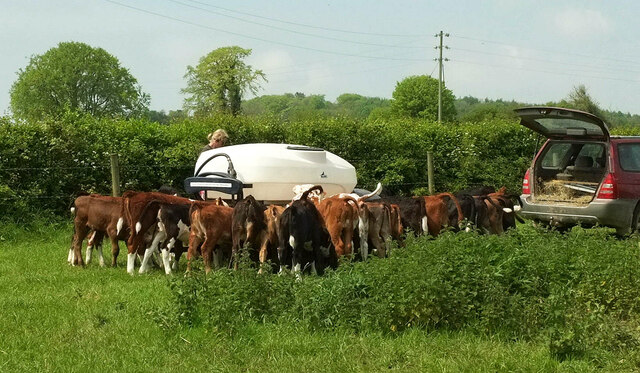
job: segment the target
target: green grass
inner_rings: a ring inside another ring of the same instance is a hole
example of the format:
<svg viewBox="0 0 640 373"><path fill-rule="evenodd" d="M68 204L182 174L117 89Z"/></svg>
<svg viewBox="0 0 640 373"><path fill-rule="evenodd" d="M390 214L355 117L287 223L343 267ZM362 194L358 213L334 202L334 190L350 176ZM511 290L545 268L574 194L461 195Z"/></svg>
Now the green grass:
<svg viewBox="0 0 640 373"><path fill-rule="evenodd" d="M599 353L598 359L586 357L560 361L551 356L547 340L542 338L525 341L513 341L497 335L476 333L469 330L431 330L410 328L400 333L363 332L355 333L344 329L315 331L293 322L263 323L249 321L229 333L223 330L216 332L203 326L163 328L158 321L158 313L174 304L167 277L159 269L145 275L129 276L125 270L126 255L121 255L118 268L100 268L95 261L85 268L70 267L66 262L71 232L70 226L65 224L41 224L27 229L5 224L0 229L0 372L33 372L48 371L71 372L212 372L369 372L373 371L448 372L511 371L533 372L548 371L629 371L637 369L638 353L622 352Z"/></svg>

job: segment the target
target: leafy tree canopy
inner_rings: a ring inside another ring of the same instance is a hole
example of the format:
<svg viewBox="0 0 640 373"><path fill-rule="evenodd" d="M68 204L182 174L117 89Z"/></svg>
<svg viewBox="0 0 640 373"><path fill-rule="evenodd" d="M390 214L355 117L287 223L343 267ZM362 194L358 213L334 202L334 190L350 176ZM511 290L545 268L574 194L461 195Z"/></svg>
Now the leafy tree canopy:
<svg viewBox="0 0 640 373"><path fill-rule="evenodd" d="M461 122L477 122L497 120L516 120L517 116L514 111L515 109L523 107L527 105L512 101L505 101L501 99L495 100L491 100L485 99L483 102L476 99L476 103L470 106L466 106L471 100L464 100L460 102L456 99L456 106L458 108L458 120Z"/></svg>
<svg viewBox="0 0 640 373"><path fill-rule="evenodd" d="M247 91L256 94L260 88L259 81L266 81L264 73L260 70L255 70L242 60L251 54L251 49L244 49L237 46L217 48L200 59L196 67L188 66L185 76L188 86L181 91L188 96L184 102L184 109L198 116L205 116L216 112L236 115L240 113L243 94Z"/></svg>
<svg viewBox="0 0 640 373"><path fill-rule="evenodd" d="M397 84L392 96L393 100L391 104L393 111L398 115L433 120L437 120L438 112L438 80L429 76L424 75L407 77ZM443 86L442 93L442 119L445 121L451 121L455 120L456 114L456 109L454 104L455 98L452 92Z"/></svg>
<svg viewBox="0 0 640 373"><path fill-rule="evenodd" d="M66 111L85 113L98 117L137 117L146 112L149 102L149 95L142 92L135 78L119 63L118 59L101 48L94 48L81 42L64 42L40 55L32 56L27 67L19 70L17 79L12 86L10 91L12 112L16 117L31 121L36 121L48 117L58 118Z"/></svg>
<svg viewBox="0 0 640 373"><path fill-rule="evenodd" d="M389 108L391 104L391 101L387 99L375 97L368 97L351 93L346 93L337 97L337 104L336 106L339 114L341 114L357 118L367 118L375 109L382 108Z"/></svg>
<svg viewBox="0 0 640 373"><path fill-rule="evenodd" d="M368 117L373 110L380 108L386 108L390 107L390 100L374 97L368 97L356 94L346 93L339 96L335 103L326 100L323 95L311 95L307 96L303 93L297 92L294 94L288 93L281 95L267 95L254 98L243 103L243 112L248 115L260 115L265 114L278 116L285 120L292 120L317 116L343 116L363 119Z"/></svg>
<svg viewBox="0 0 640 373"><path fill-rule="evenodd" d="M168 113L163 110L157 111L153 110L149 110L146 117L149 121L167 125L182 121L184 121L187 117L183 110L170 110Z"/></svg>
<svg viewBox="0 0 640 373"><path fill-rule="evenodd" d="M595 115L600 117L604 117L604 113L596 101L592 99L587 90L586 86L581 84L582 85L575 86L565 99L562 100L557 104L562 107L571 108L583 111L588 112Z"/></svg>

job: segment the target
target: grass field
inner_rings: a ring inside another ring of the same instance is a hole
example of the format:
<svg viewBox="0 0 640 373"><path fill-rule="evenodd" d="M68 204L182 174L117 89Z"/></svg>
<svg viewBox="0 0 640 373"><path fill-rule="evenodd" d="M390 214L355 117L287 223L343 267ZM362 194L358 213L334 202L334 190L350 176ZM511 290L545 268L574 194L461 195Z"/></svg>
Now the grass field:
<svg viewBox="0 0 640 373"><path fill-rule="evenodd" d="M496 334L475 332L471 330L432 330L411 328L392 334L373 331L357 333L343 329L315 331L295 323L263 323L248 321L232 333L216 332L204 326L163 328L158 321L158 311L171 307L173 298L167 277L159 269L145 275L127 276L124 267L127 255L121 255L118 268L100 268L95 261L85 268L70 267L66 261L71 232L70 224L41 224L22 229L10 224L0 227L0 372L103 372L219 372L369 372L373 371L452 372L516 371L533 372L633 371L640 358L626 350L601 353L596 360L589 356L559 360L550 355L548 339L542 338L514 341Z"/></svg>

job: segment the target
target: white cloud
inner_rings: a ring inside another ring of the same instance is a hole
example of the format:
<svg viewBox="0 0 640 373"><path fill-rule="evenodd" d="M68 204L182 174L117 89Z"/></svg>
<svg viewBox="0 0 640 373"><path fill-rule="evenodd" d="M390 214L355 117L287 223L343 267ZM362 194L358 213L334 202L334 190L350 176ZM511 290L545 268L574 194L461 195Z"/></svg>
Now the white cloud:
<svg viewBox="0 0 640 373"><path fill-rule="evenodd" d="M306 80L302 88L306 92L310 94L326 94L331 87L337 84L334 77L335 73L327 66L320 64L314 64L306 73Z"/></svg>
<svg viewBox="0 0 640 373"><path fill-rule="evenodd" d="M513 57L506 60L509 64L517 68L521 68L525 67L524 61L527 57L523 55L519 47L513 46L506 46L504 47L508 56Z"/></svg>
<svg viewBox="0 0 640 373"><path fill-rule="evenodd" d="M294 61L289 52L282 50L271 50L257 54L251 57L251 61L250 63L254 69L259 69L268 73L271 72L280 72L286 70L293 69Z"/></svg>
<svg viewBox="0 0 640 373"><path fill-rule="evenodd" d="M608 34L612 31L612 27L611 23L601 12L587 9L566 9L555 15L554 21L558 31L571 37L581 39L591 37L598 35Z"/></svg>

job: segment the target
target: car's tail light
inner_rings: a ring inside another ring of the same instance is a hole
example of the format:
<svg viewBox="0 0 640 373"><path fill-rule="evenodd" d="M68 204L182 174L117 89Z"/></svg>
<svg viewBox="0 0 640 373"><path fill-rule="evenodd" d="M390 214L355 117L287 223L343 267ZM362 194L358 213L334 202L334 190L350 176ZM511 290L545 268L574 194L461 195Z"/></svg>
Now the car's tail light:
<svg viewBox="0 0 640 373"><path fill-rule="evenodd" d="M527 170L524 177L522 185L522 194L526 195L530 195L531 194L530 181L530 169L527 169Z"/></svg>
<svg viewBox="0 0 640 373"><path fill-rule="evenodd" d="M599 192L597 196L598 199L617 199L617 190L615 178L613 173L608 173L604 179L600 187Z"/></svg>

